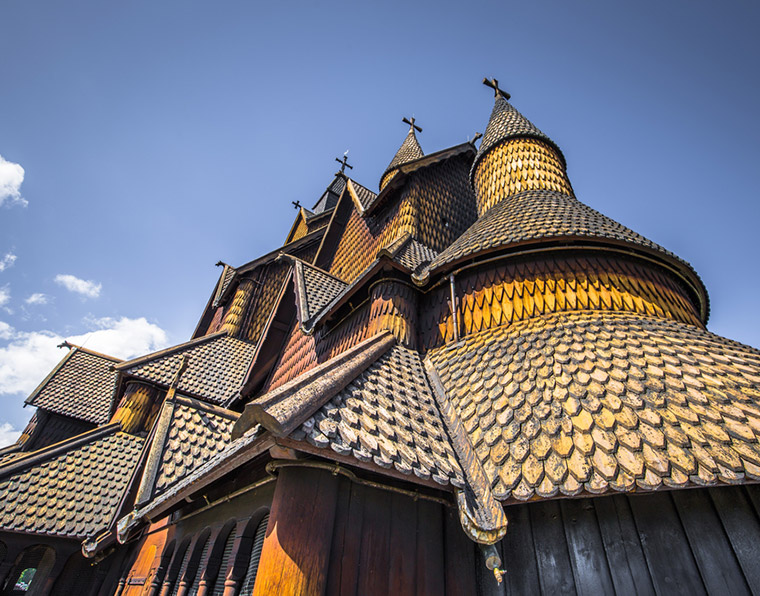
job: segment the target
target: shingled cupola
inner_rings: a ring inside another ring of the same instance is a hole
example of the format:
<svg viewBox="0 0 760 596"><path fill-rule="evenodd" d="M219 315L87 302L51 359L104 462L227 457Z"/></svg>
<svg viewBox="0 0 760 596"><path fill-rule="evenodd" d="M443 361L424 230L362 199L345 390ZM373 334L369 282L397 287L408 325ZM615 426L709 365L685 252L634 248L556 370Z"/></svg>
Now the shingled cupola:
<svg viewBox="0 0 760 596"><path fill-rule="evenodd" d="M560 149L551 139L528 120L508 102L510 95L499 88L497 79L484 79L483 83L495 90L495 103L487 128L471 169L470 176L477 199L478 214L482 216L486 211L505 198L527 190L550 190L572 195L573 191L565 171L566 163Z"/></svg>
<svg viewBox="0 0 760 596"><path fill-rule="evenodd" d="M379 187L381 191L398 172L398 168L404 164L425 156L416 138L415 131L422 132L422 128L415 124L415 119L412 117L411 119L403 118L403 122L409 124L410 128L408 134L388 166L382 174Z"/></svg>

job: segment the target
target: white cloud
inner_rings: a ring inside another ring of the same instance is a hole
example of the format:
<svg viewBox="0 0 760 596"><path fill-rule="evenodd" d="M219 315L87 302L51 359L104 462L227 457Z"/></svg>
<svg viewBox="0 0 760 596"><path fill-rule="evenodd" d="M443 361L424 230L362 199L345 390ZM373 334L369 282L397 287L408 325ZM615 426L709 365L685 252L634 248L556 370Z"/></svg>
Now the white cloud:
<svg viewBox="0 0 760 596"><path fill-rule="evenodd" d="M24 207L28 205L28 201L21 196L20 191L21 184L23 183L25 173L23 167L19 164L8 161L0 155L0 207L7 201L9 205L18 204Z"/></svg>
<svg viewBox="0 0 760 596"><path fill-rule="evenodd" d="M0 260L0 272L1 272L10 267L16 262L17 256L11 253L6 253Z"/></svg>
<svg viewBox="0 0 760 596"><path fill-rule="evenodd" d="M57 274L54 281L68 290L72 292L78 293L87 298L96 298L100 295L102 284L89 280L84 280L68 274Z"/></svg>
<svg viewBox="0 0 760 596"><path fill-rule="evenodd" d="M14 429L11 424L7 423L2 423L0 426L0 448L10 445L16 442L22 432Z"/></svg>
<svg viewBox="0 0 760 596"><path fill-rule="evenodd" d="M0 339L10 340L4 347L0 347L0 394L29 394L60 360L65 354L56 347L65 338L48 330L29 332L16 331L7 324L0 322ZM123 317L118 319L110 318L93 319L85 322L92 329L86 333L68 337L69 342L97 351L121 358L130 358L166 347L168 343L167 334L159 326L149 322L144 317L133 319Z"/></svg>
<svg viewBox="0 0 760 596"><path fill-rule="evenodd" d="M0 306L3 306L7 304L10 300L10 291L7 285L4 287L0 287Z"/></svg>
<svg viewBox="0 0 760 596"><path fill-rule="evenodd" d="M43 305L48 303L48 297L43 293L34 293L28 297L25 301L26 304L33 305Z"/></svg>

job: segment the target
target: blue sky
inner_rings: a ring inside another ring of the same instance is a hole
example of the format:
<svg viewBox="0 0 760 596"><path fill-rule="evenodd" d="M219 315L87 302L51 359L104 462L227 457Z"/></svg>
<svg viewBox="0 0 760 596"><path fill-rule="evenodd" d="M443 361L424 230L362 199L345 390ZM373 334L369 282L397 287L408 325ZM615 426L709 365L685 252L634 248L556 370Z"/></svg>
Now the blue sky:
<svg viewBox="0 0 760 596"><path fill-rule="evenodd" d="M496 2L332 3L62 2L0 1L0 53L0 321L0 442L25 424L32 411L20 409L23 399L64 353L52 347L64 336L124 358L188 339L218 275L217 259L237 266L281 245L295 215L290 201L314 204L338 166L333 160L348 149L353 178L373 189L407 131L400 118L413 115L424 130L418 139L426 153L457 144L484 130L492 105L492 93L479 83L484 76L495 76L513 96L513 104L562 147L578 198L691 261L706 283L712 299L711 331L760 347L760 327L754 303L760 292L757 270L758 173L760 120L756 107L760 81L760 8L750 2Z"/></svg>

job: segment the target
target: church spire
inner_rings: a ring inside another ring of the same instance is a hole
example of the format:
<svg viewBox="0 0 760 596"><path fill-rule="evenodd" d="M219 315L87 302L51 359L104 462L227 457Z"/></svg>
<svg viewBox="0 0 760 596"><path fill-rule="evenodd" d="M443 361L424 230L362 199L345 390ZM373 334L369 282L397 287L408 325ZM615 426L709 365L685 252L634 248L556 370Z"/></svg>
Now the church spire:
<svg viewBox="0 0 760 596"><path fill-rule="evenodd" d="M494 90L495 102L484 136L474 160L470 175L478 200L478 210L481 215L505 197L527 190L536 189L554 190L572 195L572 189L566 175L564 157L556 143L527 119L509 103L510 94L500 88L496 79L484 79L483 83Z"/></svg>
<svg viewBox="0 0 760 596"><path fill-rule="evenodd" d="M399 167L404 164L425 156L416 138L415 131L422 132L422 128L417 125L413 116L411 119L405 117L402 121L410 126L407 136L394 157L382 175L380 183L380 189L381 191L395 175Z"/></svg>

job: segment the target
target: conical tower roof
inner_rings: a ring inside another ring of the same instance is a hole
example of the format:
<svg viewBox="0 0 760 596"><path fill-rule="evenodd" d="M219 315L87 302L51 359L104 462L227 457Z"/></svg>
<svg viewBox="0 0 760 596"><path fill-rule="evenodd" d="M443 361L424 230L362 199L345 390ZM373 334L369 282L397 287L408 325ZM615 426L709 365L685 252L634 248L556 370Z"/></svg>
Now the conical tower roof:
<svg viewBox="0 0 760 596"><path fill-rule="evenodd" d="M410 120L404 118L404 122L410 124L410 128L408 134L395 155L381 176L380 188L384 186L383 182L390 172L407 163L425 156L419 143L416 138L415 129L420 132L423 130L420 127L414 124L414 117Z"/></svg>
<svg viewBox="0 0 760 596"><path fill-rule="evenodd" d="M505 139L514 138L534 138L547 142L556 150L564 166L566 162L561 151L555 142L513 107L501 91L497 91L495 102L486 130L472 166L470 175L472 179L478 163L489 150Z"/></svg>

